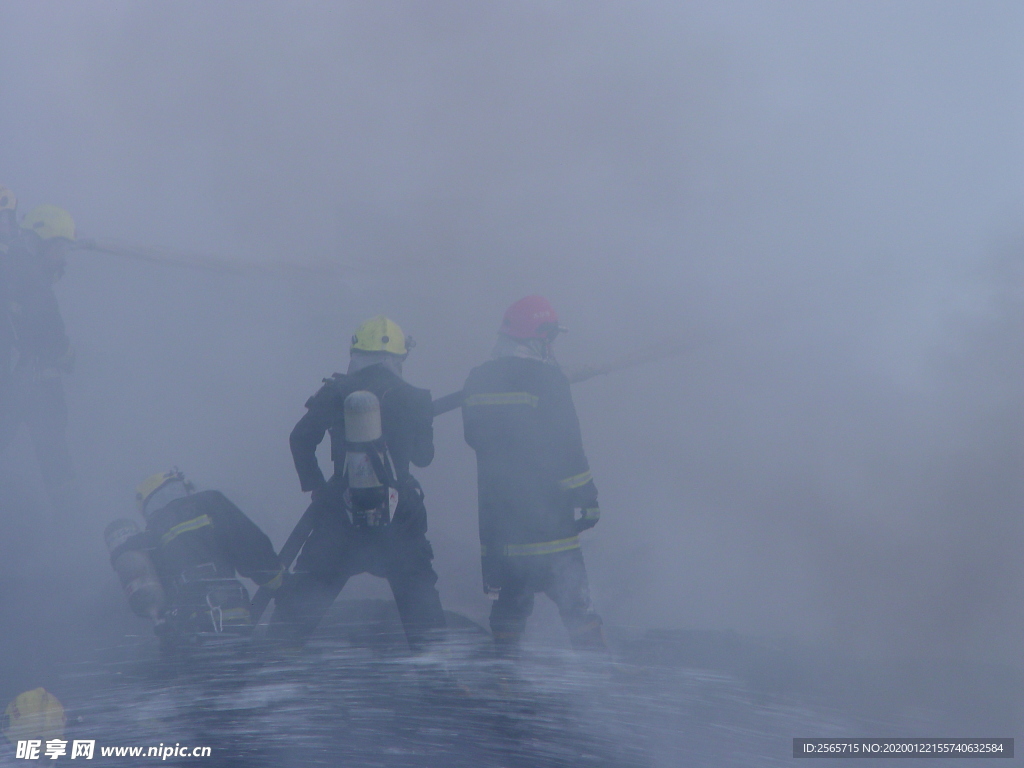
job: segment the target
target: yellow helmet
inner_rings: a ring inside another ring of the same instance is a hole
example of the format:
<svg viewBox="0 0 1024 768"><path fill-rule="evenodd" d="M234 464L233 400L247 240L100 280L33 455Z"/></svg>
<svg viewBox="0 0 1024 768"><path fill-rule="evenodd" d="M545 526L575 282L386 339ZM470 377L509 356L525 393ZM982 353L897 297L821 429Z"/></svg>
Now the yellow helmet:
<svg viewBox="0 0 1024 768"><path fill-rule="evenodd" d="M2 723L2 731L10 743L15 744L20 740L37 739L42 741L61 738L66 724L64 709L59 700L41 687L20 694L8 705L4 713Z"/></svg>
<svg viewBox="0 0 1024 768"><path fill-rule="evenodd" d="M378 315L362 323L352 337L351 350L369 352L386 352L397 355L406 355L414 345L413 339L406 337L400 327L393 321L383 315Z"/></svg>
<svg viewBox="0 0 1024 768"><path fill-rule="evenodd" d="M179 481L184 485L187 492L191 493L194 487L190 482L186 480L184 474L176 467L171 470L151 475L136 487L136 499L139 511L145 515L146 504L155 493L172 481Z"/></svg>
<svg viewBox="0 0 1024 768"><path fill-rule="evenodd" d="M8 188L0 184L0 211L7 210L16 210L17 206L17 199L14 193Z"/></svg>
<svg viewBox="0 0 1024 768"><path fill-rule="evenodd" d="M27 213L21 224L22 229L32 231L45 241L54 238L61 238L71 241L76 240L75 225L71 216L66 210L50 204L44 204L36 207Z"/></svg>

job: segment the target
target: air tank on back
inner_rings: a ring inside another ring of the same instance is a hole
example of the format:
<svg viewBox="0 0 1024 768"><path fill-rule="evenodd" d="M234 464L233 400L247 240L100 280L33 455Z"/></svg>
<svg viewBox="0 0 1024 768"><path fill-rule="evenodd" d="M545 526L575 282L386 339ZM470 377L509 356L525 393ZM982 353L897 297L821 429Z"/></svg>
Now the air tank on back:
<svg viewBox="0 0 1024 768"><path fill-rule="evenodd" d="M387 478L379 476L378 469L386 472L384 463L388 461L385 447L381 444L382 431L379 399L371 392L361 390L350 393L344 400L344 409L346 451L345 468L353 510L353 522L371 527L386 525L389 521L388 488L385 482Z"/></svg>
<svg viewBox="0 0 1024 768"><path fill-rule="evenodd" d="M104 538L111 560L111 564L119 578L130 607L137 615L158 621L164 602L164 593L153 564L146 552L124 546L130 539L141 532L138 524L131 520L119 519L108 525L104 532Z"/></svg>

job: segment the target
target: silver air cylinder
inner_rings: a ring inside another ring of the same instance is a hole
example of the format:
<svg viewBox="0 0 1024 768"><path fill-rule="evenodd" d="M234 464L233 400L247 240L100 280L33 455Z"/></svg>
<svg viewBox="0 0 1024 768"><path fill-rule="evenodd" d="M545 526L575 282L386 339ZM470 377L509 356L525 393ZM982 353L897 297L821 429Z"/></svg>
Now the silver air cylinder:
<svg viewBox="0 0 1024 768"><path fill-rule="evenodd" d="M107 548L112 557L112 565L119 578L131 609L139 616L151 618L156 621L164 604L164 593L154 567L148 555L142 551L129 549L117 553L118 548L130 538L140 532L140 528L134 521L122 519L115 521L105 528L104 537Z"/></svg>
<svg viewBox="0 0 1024 768"><path fill-rule="evenodd" d="M356 391L349 394L344 402L345 436L347 444L367 444L380 439L382 435L379 399L372 393L367 391ZM377 477L367 452L377 450L368 444L365 451L351 450L346 451L346 469L349 487L355 489L380 487L383 481Z"/></svg>
<svg viewBox="0 0 1024 768"><path fill-rule="evenodd" d="M348 443L365 443L377 440L382 436L380 405L378 398L372 393L367 391L356 391L349 394L344 402L345 438Z"/></svg>
<svg viewBox="0 0 1024 768"><path fill-rule="evenodd" d="M390 498L396 492L387 486L387 477L380 477L374 468L375 464L386 473L385 464L389 459L381 440L382 434L379 398L369 391L356 391L348 395L344 402L345 434L347 446L345 464L353 523L358 526L374 528L386 525L390 522Z"/></svg>

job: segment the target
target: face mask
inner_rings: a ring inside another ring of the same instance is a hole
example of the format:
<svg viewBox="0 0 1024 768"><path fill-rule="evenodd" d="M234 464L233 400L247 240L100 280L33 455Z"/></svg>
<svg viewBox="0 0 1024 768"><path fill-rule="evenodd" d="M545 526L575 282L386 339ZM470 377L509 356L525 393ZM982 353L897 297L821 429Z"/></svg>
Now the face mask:
<svg viewBox="0 0 1024 768"><path fill-rule="evenodd" d="M364 352L356 350L351 353L350 362L347 373L352 374L372 365L380 364L398 376L402 377L404 357L384 352Z"/></svg>
<svg viewBox="0 0 1024 768"><path fill-rule="evenodd" d="M545 339L515 339L500 333L492 355L493 358L510 357L517 357L537 360L551 364L557 364L553 354L551 343Z"/></svg>

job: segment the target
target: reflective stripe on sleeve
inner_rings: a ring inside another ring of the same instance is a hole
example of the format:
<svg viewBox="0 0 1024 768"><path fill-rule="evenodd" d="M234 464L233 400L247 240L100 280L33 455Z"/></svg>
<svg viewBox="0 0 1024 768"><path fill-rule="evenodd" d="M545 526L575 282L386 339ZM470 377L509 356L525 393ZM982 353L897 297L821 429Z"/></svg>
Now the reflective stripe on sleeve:
<svg viewBox="0 0 1024 768"><path fill-rule="evenodd" d="M590 470L584 472L559 481L559 489L568 491L583 486L592 480L592 474Z"/></svg>
<svg viewBox="0 0 1024 768"><path fill-rule="evenodd" d="M195 530L205 526L212 525L212 522L208 515L204 514L196 518L178 524L174 526L166 533L161 538L161 544L167 544L178 536L189 531Z"/></svg>
<svg viewBox="0 0 1024 768"><path fill-rule="evenodd" d="M539 401L539 397L527 392L496 392L494 393L483 393L471 395L465 401L465 406L514 406L523 405L537 408Z"/></svg>

